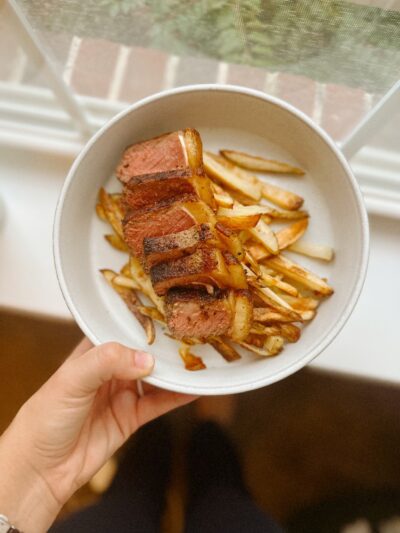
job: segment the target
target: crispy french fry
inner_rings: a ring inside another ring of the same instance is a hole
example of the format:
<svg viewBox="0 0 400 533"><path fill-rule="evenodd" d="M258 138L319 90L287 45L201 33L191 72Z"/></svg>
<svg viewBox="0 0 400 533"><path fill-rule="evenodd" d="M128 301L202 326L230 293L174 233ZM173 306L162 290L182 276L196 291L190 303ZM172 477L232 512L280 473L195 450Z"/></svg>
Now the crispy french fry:
<svg viewBox="0 0 400 533"><path fill-rule="evenodd" d="M137 282L134 281L131 277L127 277L121 274L117 274L112 281L114 285L115 284L121 287L127 288L135 290L140 290L140 287Z"/></svg>
<svg viewBox="0 0 400 533"><path fill-rule="evenodd" d="M268 219L279 220L297 220L309 217L309 213L306 211L299 211L279 210L271 208L267 214L262 217L264 220L266 216Z"/></svg>
<svg viewBox="0 0 400 533"><path fill-rule="evenodd" d="M240 354L229 344L221 337L214 337L208 340L209 344L219 353L221 354L224 359L228 362L232 362L241 358Z"/></svg>
<svg viewBox="0 0 400 533"><path fill-rule="evenodd" d="M314 310L318 307L320 302L318 299L307 297L294 297L287 295L282 294L282 299L289 303L293 309L302 311L307 310Z"/></svg>
<svg viewBox="0 0 400 533"><path fill-rule="evenodd" d="M266 261L267 266L271 267L276 271L281 273L285 276L322 295L327 296L333 293L333 289L323 280L313 273L284 257L281 255L276 257L271 258Z"/></svg>
<svg viewBox="0 0 400 533"><path fill-rule="evenodd" d="M272 276L266 272L266 268L262 265L260 266L261 278L262 282L268 287L274 287L293 296L298 296L298 290L294 287L288 283L280 280Z"/></svg>
<svg viewBox="0 0 400 533"><path fill-rule="evenodd" d="M231 209L225 208L219 208L217 215L219 222L232 229L238 230L251 228L255 227L260 219L261 215L268 212L268 208L263 206L235 206Z"/></svg>
<svg viewBox="0 0 400 533"><path fill-rule="evenodd" d="M163 314L155 307L147 306L140 306L139 309L144 315L164 324L166 323L165 318Z"/></svg>
<svg viewBox="0 0 400 533"><path fill-rule="evenodd" d="M128 247L123 240L119 235L115 233L115 234L104 235L105 238L113 248L123 252L129 252L129 248Z"/></svg>
<svg viewBox="0 0 400 533"><path fill-rule="evenodd" d="M211 187L213 192L214 198L218 206L228 208L233 206L234 204L234 200L231 195L227 193L224 189L217 184L213 182L211 182Z"/></svg>
<svg viewBox="0 0 400 533"><path fill-rule="evenodd" d="M224 248L234 255L238 260L242 260L244 256L244 251L242 243L237 233L226 227L221 223L217 223L215 226L216 233Z"/></svg>
<svg viewBox="0 0 400 533"><path fill-rule="evenodd" d="M297 253L314 258L320 259L328 262L332 260L334 256L333 248L329 246L316 244L302 241L298 241L290 245L288 249L293 252Z"/></svg>
<svg viewBox="0 0 400 533"><path fill-rule="evenodd" d="M121 297L129 309L141 325L146 333L148 345L153 343L155 339L155 330L153 320L142 313L139 308L143 305L142 304L139 298L136 294L134 290L115 283L115 279L120 275L108 269L104 269L100 271L111 286Z"/></svg>
<svg viewBox="0 0 400 533"><path fill-rule="evenodd" d="M96 213L98 217L102 220L107 222L107 218L103 207L100 203L97 203L96 206Z"/></svg>
<svg viewBox="0 0 400 533"><path fill-rule="evenodd" d="M252 243L246 244L246 248L255 260L258 262L270 256L271 255L263 245L259 243L254 242L250 242Z"/></svg>
<svg viewBox="0 0 400 533"><path fill-rule="evenodd" d="M99 192L99 201L104 211L106 217L108 221L118 236L123 240L122 219L122 214L119 208L115 202L110 195L106 192L104 188L101 188Z"/></svg>
<svg viewBox="0 0 400 533"><path fill-rule="evenodd" d="M204 363L201 358L190 352L190 346L185 343L182 343L179 349L179 354L184 363L186 369L190 371L196 371L205 369L206 365Z"/></svg>
<svg viewBox="0 0 400 533"><path fill-rule="evenodd" d="M265 326L256 322L251 326L250 332L258 335L273 336L277 335L281 336L290 342L296 342L300 337L300 328L292 324L278 324Z"/></svg>
<svg viewBox="0 0 400 533"><path fill-rule="evenodd" d="M255 227L250 229L249 232L253 238L260 242L271 254L277 254L279 251L278 242L275 234L268 224L267 224L261 219Z"/></svg>
<svg viewBox="0 0 400 533"><path fill-rule="evenodd" d="M305 232L308 226L308 218L304 218L293 223L287 226L276 232L276 236L278 243L279 249L282 250L286 248L296 242Z"/></svg>
<svg viewBox="0 0 400 533"><path fill-rule="evenodd" d="M288 323L293 322L292 318L280 312L275 309L268 307L263 308L253 308L253 317L254 321L264 323Z"/></svg>
<svg viewBox="0 0 400 533"><path fill-rule="evenodd" d="M139 286L142 291L155 305L160 312L164 315L164 300L156 294L153 288L151 281L149 277L144 271L138 259L132 256L130 258L130 267L131 273L133 280L137 282Z"/></svg>
<svg viewBox="0 0 400 533"><path fill-rule="evenodd" d="M250 267L251 271L258 276L261 274L260 267L258 263L253 257L250 252L246 251L245 254L244 260L244 264L249 267Z"/></svg>
<svg viewBox="0 0 400 533"><path fill-rule="evenodd" d="M261 197L261 185L247 182L238 177L237 175L224 166L220 164L213 154L204 151L203 160L206 171L210 176L226 186L230 189L234 189L254 200L259 200Z"/></svg>
<svg viewBox="0 0 400 533"><path fill-rule="evenodd" d="M279 336L271 336L266 339L264 346L265 350L272 356L272 355L276 355L282 351L284 343L284 341L283 337Z"/></svg>
<svg viewBox="0 0 400 533"><path fill-rule="evenodd" d="M283 162L272 160L238 151L230 150L221 150L220 153L230 161L239 166L250 170L263 172L278 173L301 175L304 175L304 171L299 168Z"/></svg>
<svg viewBox="0 0 400 533"><path fill-rule="evenodd" d="M214 154L213 155L216 161L218 161L220 164L234 173L241 179L250 183L255 184L260 183L259 177L255 175L246 170L241 167L236 165L232 162L222 155L221 150L219 156Z"/></svg>
<svg viewBox="0 0 400 533"><path fill-rule="evenodd" d="M310 321L315 317L316 313L315 311L311 310L301 310L303 311L298 311L301 317L301 318L304 322L306 321Z"/></svg>
<svg viewBox="0 0 400 533"><path fill-rule="evenodd" d="M297 321L302 320L298 312L292 309L290 305L282 298L275 293L268 287L260 288L257 281L255 285L252 280L249 280L249 284L251 284L254 292L260 299L269 306L292 319L292 321Z"/></svg>
<svg viewBox="0 0 400 533"><path fill-rule="evenodd" d="M273 356L271 355L276 355L275 353L271 353L270 350L264 349L261 347L257 347L256 345L248 343L249 342L241 342L240 345L241 346L249 351L261 356L266 357Z"/></svg>
<svg viewBox="0 0 400 533"><path fill-rule="evenodd" d="M263 182L262 191L262 196L269 201L280 207L284 209L291 210L297 210L303 205L304 199L300 196L275 185L268 183Z"/></svg>
<svg viewBox="0 0 400 533"><path fill-rule="evenodd" d="M129 262L127 262L122 266L120 270L120 274L121 274L126 277L132 278Z"/></svg>
<svg viewBox="0 0 400 533"><path fill-rule="evenodd" d="M243 340L248 336L251 326L253 314L253 309L250 296L248 291L236 291L234 295L234 317L233 317L231 337L233 341L239 342Z"/></svg>

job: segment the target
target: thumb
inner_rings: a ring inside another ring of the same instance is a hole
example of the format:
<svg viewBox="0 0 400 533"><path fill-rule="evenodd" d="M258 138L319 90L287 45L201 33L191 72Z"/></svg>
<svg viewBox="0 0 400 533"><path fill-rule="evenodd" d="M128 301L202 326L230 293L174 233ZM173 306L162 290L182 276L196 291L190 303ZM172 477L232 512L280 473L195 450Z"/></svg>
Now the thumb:
<svg viewBox="0 0 400 533"><path fill-rule="evenodd" d="M76 398L89 396L95 393L103 384L112 379L131 380L135 380L149 375L153 369L154 365L154 359L152 355L142 351L135 350L115 342L110 342L95 347L82 354L75 358L68 359L60 368L59 371L68 388L68 394Z"/></svg>

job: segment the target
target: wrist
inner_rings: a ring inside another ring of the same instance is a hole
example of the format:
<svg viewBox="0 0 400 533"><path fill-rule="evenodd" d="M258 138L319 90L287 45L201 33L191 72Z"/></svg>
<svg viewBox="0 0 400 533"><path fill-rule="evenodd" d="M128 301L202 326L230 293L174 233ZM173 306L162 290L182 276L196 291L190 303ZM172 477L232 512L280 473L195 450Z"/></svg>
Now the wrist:
<svg viewBox="0 0 400 533"><path fill-rule="evenodd" d="M8 517L10 523L24 533L37 533L46 532L55 519L61 508L61 504L55 499L45 480L24 457L20 450L18 435L14 435L12 426L0 438L0 513Z"/></svg>

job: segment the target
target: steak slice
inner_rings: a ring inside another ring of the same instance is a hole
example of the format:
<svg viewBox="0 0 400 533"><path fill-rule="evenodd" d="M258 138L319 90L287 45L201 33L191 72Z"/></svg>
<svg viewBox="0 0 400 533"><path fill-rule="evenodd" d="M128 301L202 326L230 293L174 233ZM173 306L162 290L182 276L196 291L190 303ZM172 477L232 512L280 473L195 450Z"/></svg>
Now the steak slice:
<svg viewBox="0 0 400 533"><path fill-rule="evenodd" d="M198 246L212 240L214 236L213 232L208 224L201 224L179 232L159 237L146 237L143 242L143 247L144 259L147 270L156 264L163 261L167 261L178 258L191 253L195 251Z"/></svg>
<svg viewBox="0 0 400 533"><path fill-rule="evenodd" d="M228 292L223 290L215 289L213 294L209 294L205 287L176 287L169 290L166 296L166 316L167 324L172 334L177 338L181 339L185 337L196 337L202 339L226 334L230 330L232 319L232 311L227 298Z"/></svg>
<svg viewBox="0 0 400 533"><path fill-rule="evenodd" d="M222 255L221 251L211 248L199 248L192 254L173 260L159 263L150 269L150 275L154 290L160 296L165 294L169 288L176 286L182 286L194 283L200 283L217 284L222 277L227 278L228 274Z"/></svg>
<svg viewBox="0 0 400 533"><path fill-rule="evenodd" d="M124 207L128 211L134 212L158 209L172 204L177 201L195 201L199 199L196 191L193 185L187 178L177 177L177 173L165 175L153 174L147 179L137 181L133 179L124 187L122 199Z"/></svg>
<svg viewBox="0 0 400 533"><path fill-rule="evenodd" d="M134 255L140 259L143 257L143 242L146 237L157 237L185 230L196 224L196 218L181 204L176 203L171 206L154 211L147 211L139 214L131 213L123 220L123 230L125 243L128 245Z"/></svg>
<svg viewBox="0 0 400 533"><path fill-rule="evenodd" d="M141 177L151 174L164 174L171 171L181 171L185 175L190 176L194 174L202 175L204 173L202 161L202 142L199 134L195 129L187 129L165 134L155 138L137 143L127 147L116 170L116 174L119 180L124 184L129 182L132 178Z"/></svg>

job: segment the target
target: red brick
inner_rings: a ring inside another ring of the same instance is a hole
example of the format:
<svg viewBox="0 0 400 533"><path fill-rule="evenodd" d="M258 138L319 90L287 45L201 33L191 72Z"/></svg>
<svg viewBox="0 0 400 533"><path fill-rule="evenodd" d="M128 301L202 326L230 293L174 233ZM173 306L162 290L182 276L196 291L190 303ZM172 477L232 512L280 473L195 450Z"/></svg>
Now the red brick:
<svg viewBox="0 0 400 533"><path fill-rule="evenodd" d="M351 88L346 86L332 85L325 86L324 99L322 103L322 111L321 126L336 140L342 140L355 127L366 112L365 99L365 94L363 90L356 88Z"/></svg>
<svg viewBox="0 0 400 533"><path fill-rule="evenodd" d="M312 116L316 94L316 82L310 78L286 73L279 73L276 84L276 96L288 102L308 115Z"/></svg>
<svg viewBox="0 0 400 533"><path fill-rule="evenodd" d="M163 84L168 55L159 50L142 48L131 48L126 70L118 100L129 102L133 102L158 91L163 88Z"/></svg>
<svg viewBox="0 0 400 533"><path fill-rule="evenodd" d="M71 86L80 94L105 98L107 97L119 50L119 45L110 41L88 38L82 40L71 76Z"/></svg>
<svg viewBox="0 0 400 533"><path fill-rule="evenodd" d="M226 82L229 84L246 86L255 89L260 90L264 90L267 72L265 70L244 65L230 64L228 67L228 71L227 78Z"/></svg>

